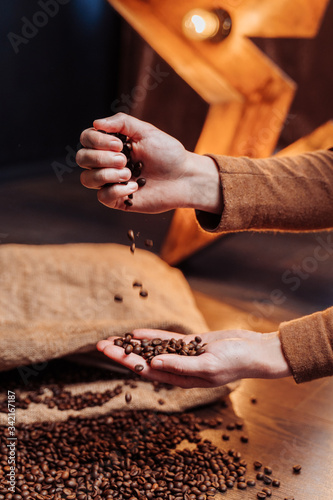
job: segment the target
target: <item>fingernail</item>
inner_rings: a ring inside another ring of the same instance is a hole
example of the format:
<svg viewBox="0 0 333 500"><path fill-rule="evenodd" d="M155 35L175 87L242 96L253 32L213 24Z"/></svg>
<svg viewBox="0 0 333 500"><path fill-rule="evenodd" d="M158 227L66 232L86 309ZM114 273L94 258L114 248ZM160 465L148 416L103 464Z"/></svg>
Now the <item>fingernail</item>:
<svg viewBox="0 0 333 500"><path fill-rule="evenodd" d="M138 188L138 184L136 182L132 181L130 181L127 186L129 188L130 192L135 192Z"/></svg>

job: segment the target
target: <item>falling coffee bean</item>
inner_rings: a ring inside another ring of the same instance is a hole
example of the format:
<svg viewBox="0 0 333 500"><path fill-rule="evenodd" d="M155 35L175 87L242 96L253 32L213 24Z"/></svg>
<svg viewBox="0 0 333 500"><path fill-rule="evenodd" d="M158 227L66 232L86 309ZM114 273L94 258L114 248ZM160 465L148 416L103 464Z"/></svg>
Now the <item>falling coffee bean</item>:
<svg viewBox="0 0 333 500"><path fill-rule="evenodd" d="M135 238L134 232L131 228L129 231L128 229L127 235L130 241L134 242Z"/></svg>
<svg viewBox="0 0 333 500"><path fill-rule="evenodd" d="M150 248L153 247L153 240L149 239L146 239L144 242L144 244L145 246Z"/></svg>

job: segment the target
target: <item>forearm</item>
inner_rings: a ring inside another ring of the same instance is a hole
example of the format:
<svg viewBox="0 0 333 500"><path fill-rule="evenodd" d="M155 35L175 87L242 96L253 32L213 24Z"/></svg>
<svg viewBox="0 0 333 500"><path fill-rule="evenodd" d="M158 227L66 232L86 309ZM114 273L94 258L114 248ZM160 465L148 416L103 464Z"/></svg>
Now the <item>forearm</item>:
<svg viewBox="0 0 333 500"><path fill-rule="evenodd" d="M198 219L205 229L228 232L237 231L256 230L304 231L325 229L333 227L333 213L331 209L333 201L333 151L320 151L292 157L260 159L240 158L235 158L224 156L212 156L218 165L223 199L223 215L216 225L210 224L208 214L199 214ZM195 207L204 212L218 213L217 208L213 211L208 207L200 206Z"/></svg>

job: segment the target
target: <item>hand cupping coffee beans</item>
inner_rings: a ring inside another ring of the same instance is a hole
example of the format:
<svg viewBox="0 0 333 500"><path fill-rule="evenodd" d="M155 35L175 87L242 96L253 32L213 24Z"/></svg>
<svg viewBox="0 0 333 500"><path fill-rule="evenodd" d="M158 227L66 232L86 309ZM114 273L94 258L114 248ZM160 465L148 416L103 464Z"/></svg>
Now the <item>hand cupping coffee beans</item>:
<svg viewBox="0 0 333 500"><path fill-rule="evenodd" d="M157 338L149 340L150 339L133 339L133 334L129 333L123 338L119 338L115 339L114 344L124 349L126 355L133 353L139 355L145 359L148 364L150 364L153 357L163 354L176 354L184 356L197 356L203 354L205 351L204 347L206 344L201 345L202 339L198 336L193 340L187 344L183 339L163 339ZM141 372L141 369L136 370ZM143 365L136 365L141 367Z"/></svg>
<svg viewBox="0 0 333 500"><path fill-rule="evenodd" d="M143 187L146 183L146 179L141 176L141 172L143 168L143 164L141 161L134 163L131 158L132 144L129 137L123 134L119 133L110 133L100 130L99 132L115 136L121 140L123 144L123 148L121 152L126 156L127 162L126 166L131 172L133 180L135 178L139 188ZM124 201L125 206L129 207L133 205L133 194L130 194ZM127 185L127 182L122 183ZM108 185L106 184L104 187Z"/></svg>

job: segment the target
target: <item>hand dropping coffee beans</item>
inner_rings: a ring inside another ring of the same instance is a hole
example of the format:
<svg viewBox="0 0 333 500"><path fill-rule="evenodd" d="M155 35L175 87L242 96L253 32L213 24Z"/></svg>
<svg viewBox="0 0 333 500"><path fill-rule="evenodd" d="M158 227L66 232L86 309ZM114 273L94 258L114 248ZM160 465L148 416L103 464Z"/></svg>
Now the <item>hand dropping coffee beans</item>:
<svg viewBox="0 0 333 500"><path fill-rule="evenodd" d="M143 187L146 183L146 179L141 176L141 174L143 167L143 163L140 161L134 164L131 157L132 148L132 144L129 137L123 134L119 133L110 133L100 130L99 132L115 136L121 140L123 144L123 148L121 152L126 156L127 162L126 166L131 172L133 180L135 178L139 188ZM133 194L130 194L124 201L124 205L127 207L131 207L133 204ZM104 186L109 186L112 184L107 184ZM126 182L121 184L128 184Z"/></svg>
<svg viewBox="0 0 333 500"><path fill-rule="evenodd" d="M133 352L141 356L150 364L153 357L163 354L176 354L186 356L197 356L202 354L205 352L204 345L201 345L201 338L198 336L193 340L187 344L183 339L163 339L157 338L149 340L150 339L134 339L132 334L128 333L124 338L118 338L114 340L115 345L122 347L127 355ZM143 365L136 365L135 371L140 371L136 368Z"/></svg>

